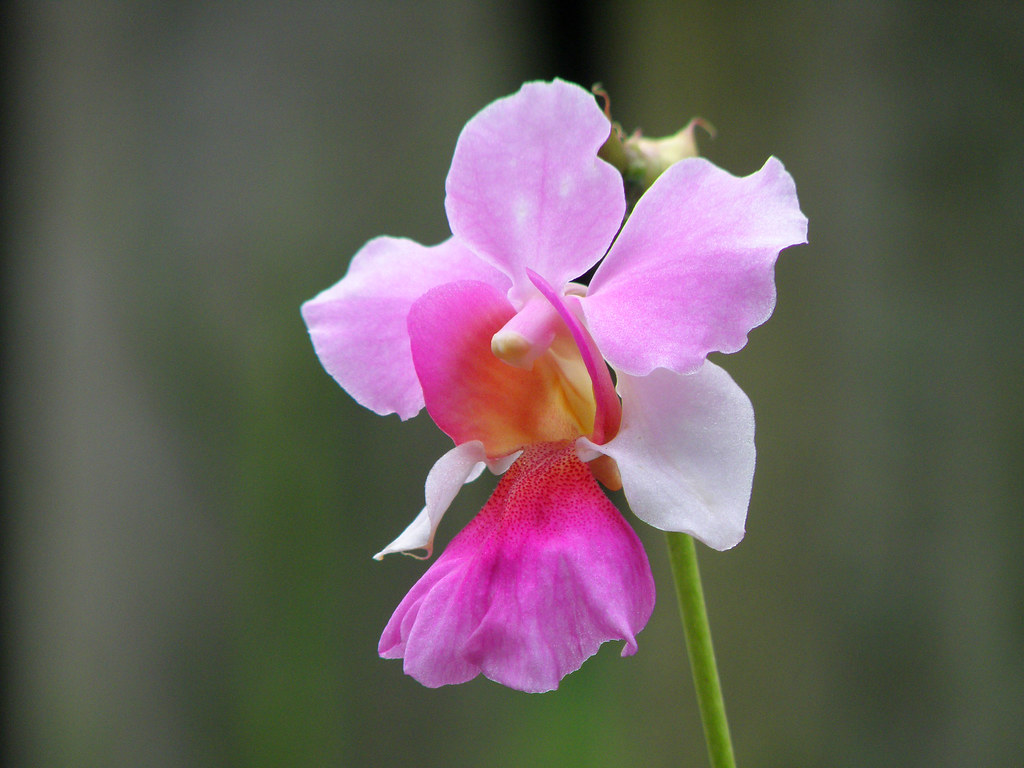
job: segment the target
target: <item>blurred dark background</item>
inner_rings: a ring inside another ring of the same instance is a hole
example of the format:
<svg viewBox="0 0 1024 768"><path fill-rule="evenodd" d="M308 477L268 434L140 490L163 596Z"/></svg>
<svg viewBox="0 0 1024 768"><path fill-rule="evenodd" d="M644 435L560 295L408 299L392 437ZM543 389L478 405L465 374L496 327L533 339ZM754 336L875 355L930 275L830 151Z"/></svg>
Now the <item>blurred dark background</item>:
<svg viewBox="0 0 1024 768"><path fill-rule="evenodd" d="M559 76L608 89L616 120L652 135L670 134L698 114L719 128L703 153L735 174L749 174L775 153L794 175L810 228L810 244L784 253L777 271L779 309L741 353L721 360L755 403L759 458L745 542L726 554L700 548L709 607L741 766L1013 766L1024 750L1023 556L1024 8L1020 3L614 2L563 4L432 0L324 3L21 2L7 8L3 297L5 721L9 766L666 766L707 764L661 534L636 523L651 558L661 597L635 657L623 660L610 644L551 695L520 695L484 680L430 692L375 655L380 629L425 566L408 558L370 560L420 509L425 473L448 442L425 417L405 424L360 410L319 367L298 314L299 304L339 278L362 243L381 232L433 243L447 237L442 186L459 129L479 109L530 79ZM486 483L461 495L442 528L443 544L486 498Z"/></svg>

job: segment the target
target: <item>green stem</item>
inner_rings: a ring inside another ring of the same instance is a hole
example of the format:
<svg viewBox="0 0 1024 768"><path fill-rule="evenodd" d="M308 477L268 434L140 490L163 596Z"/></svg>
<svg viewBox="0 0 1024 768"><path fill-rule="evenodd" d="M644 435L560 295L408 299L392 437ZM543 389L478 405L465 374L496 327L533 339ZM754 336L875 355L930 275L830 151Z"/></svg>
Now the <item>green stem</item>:
<svg viewBox="0 0 1024 768"><path fill-rule="evenodd" d="M714 653L701 582L694 540L689 535L670 532L666 535L692 672L712 768L735 768L735 760Z"/></svg>

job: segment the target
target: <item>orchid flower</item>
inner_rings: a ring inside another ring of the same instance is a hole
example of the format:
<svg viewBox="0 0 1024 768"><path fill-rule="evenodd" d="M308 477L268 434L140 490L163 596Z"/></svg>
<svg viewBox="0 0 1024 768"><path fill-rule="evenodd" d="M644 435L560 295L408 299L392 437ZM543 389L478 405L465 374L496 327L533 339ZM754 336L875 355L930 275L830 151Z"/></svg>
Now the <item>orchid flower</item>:
<svg viewBox="0 0 1024 768"><path fill-rule="evenodd" d="M627 217L621 174L597 156L611 125L588 91L559 80L525 84L517 94L495 101L470 120L458 139L446 185L445 208L453 236L435 247L390 237L374 238L357 253L343 279L303 305L302 312L323 367L360 403L378 413L410 418L424 408L455 444L427 474L424 509L377 557L396 552L431 554L437 525L461 487L487 468L503 477L481 512L454 538L398 606L379 641L380 656L404 659L404 670L428 687L464 682L480 674L520 691L550 691L608 640L624 640L623 656L634 653L655 601L654 581L640 540L599 486L622 488L633 514L658 529L688 533L717 550L735 546L743 536L754 467L754 421L750 401L725 371L705 359L710 351L735 352L775 306L773 268L780 249L805 241L806 227L791 177L774 157L752 176L737 178L701 158L685 159L666 169ZM589 285L574 282L597 265Z"/></svg>

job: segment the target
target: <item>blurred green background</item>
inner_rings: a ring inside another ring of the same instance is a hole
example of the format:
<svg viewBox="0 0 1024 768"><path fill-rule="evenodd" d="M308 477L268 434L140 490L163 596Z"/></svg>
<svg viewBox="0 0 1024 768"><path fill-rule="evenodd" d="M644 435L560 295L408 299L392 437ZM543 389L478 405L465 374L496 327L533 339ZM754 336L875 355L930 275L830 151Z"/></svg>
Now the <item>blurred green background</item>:
<svg viewBox="0 0 1024 768"><path fill-rule="evenodd" d="M785 252L777 270L779 309L740 354L720 359L750 396L757 414L759 459L745 542L727 554L701 550L707 596L741 766L1014 766L1024 750L1024 564L1022 558L1024 211L1024 5L1008 2L575 3L560 10L499 0L365 3L19 2L9 14L5 296L5 712L10 766L666 766L707 764L661 534L640 524L661 596L633 659L608 644L555 694L521 695L484 680L431 692L376 655L378 632L425 565L407 558L370 560L420 509L425 473L448 442L425 417L405 424L361 410L319 367L299 316L298 305L339 278L362 243L382 232L432 243L447 237L442 186L459 128L480 108L529 79L562 76L607 87L617 121L663 136L700 114L719 129L702 151L732 173L749 174L775 153L796 178L811 244ZM485 482L461 495L441 530L443 544L487 497Z"/></svg>

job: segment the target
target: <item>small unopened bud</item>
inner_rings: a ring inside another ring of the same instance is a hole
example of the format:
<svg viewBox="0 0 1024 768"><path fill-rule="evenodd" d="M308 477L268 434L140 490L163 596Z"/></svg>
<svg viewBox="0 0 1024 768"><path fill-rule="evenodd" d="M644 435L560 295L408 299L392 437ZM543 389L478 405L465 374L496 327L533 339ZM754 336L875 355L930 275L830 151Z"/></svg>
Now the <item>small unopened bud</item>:
<svg viewBox="0 0 1024 768"><path fill-rule="evenodd" d="M623 141L623 149L628 160L627 167L623 174L626 180L637 184L644 189L649 188L654 182L668 167L681 160L698 156L699 152L696 141L695 129L698 125L713 136L715 130L706 122L699 118L693 118L687 126L672 136L656 139L643 137L639 131Z"/></svg>
<svg viewBox="0 0 1024 768"><path fill-rule="evenodd" d="M604 111L611 124L610 136L598 152L599 156L619 170L628 186L642 194L668 167L681 160L698 156L699 152L696 141L695 128L700 125L712 138L715 133L714 128L701 118L694 118L682 129L672 136L656 139L644 137L639 130L627 137L620 124L611 120L609 95L599 86L594 86L593 92L604 101Z"/></svg>

